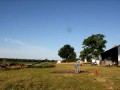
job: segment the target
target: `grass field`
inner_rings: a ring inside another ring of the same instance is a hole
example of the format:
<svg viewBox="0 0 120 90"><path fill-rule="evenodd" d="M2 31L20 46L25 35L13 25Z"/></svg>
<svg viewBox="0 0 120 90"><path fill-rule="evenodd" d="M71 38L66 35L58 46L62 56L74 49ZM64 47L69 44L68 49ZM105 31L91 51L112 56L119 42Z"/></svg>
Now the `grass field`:
<svg viewBox="0 0 120 90"><path fill-rule="evenodd" d="M65 71L74 70L74 64L57 64L56 67L52 68L26 68L17 70L1 71L0 72L0 90L120 90L120 67L114 66L110 67L98 66L91 66L88 64L84 64L81 68L81 70L89 71L88 73L72 74L54 74L50 72L57 71ZM99 74L97 77L94 73L95 69L98 69L99 73Z"/></svg>

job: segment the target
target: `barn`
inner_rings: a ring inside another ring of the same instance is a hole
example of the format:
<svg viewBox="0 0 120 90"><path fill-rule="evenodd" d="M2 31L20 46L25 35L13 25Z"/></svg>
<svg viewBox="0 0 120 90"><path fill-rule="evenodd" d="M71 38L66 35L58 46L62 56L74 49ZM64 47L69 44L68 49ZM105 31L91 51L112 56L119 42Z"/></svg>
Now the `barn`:
<svg viewBox="0 0 120 90"><path fill-rule="evenodd" d="M101 57L103 63L104 61L104 64L108 64L112 65L115 64L119 66L120 66L120 45L116 46L114 46L114 47L102 53L101 52Z"/></svg>

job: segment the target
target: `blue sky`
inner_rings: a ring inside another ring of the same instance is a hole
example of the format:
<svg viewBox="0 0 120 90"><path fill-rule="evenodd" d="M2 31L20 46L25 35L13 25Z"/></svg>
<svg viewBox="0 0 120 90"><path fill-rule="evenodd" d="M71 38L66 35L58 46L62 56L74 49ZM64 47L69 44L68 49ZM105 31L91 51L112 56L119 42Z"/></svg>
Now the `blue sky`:
<svg viewBox="0 0 120 90"><path fill-rule="evenodd" d="M119 45L120 43L120 39L119 41L120 35L120 1L118 0L10 0L12 1L6 0L0 0L0 57L21 58L27 58L44 59L48 58L49 59L61 59L58 55L58 50L66 44L70 44L71 46L75 48L75 51L79 57L79 54L82 49L82 43L84 39L93 34L97 34L100 33L105 35L106 37L105 39L108 41L106 45L108 49L114 46L115 45Z"/></svg>

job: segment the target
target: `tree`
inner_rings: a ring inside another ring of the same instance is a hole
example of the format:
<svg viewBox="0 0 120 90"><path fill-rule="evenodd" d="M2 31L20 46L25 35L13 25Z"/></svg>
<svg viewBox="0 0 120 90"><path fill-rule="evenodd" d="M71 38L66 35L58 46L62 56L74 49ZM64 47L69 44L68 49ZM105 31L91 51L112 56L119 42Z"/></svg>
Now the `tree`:
<svg viewBox="0 0 120 90"><path fill-rule="evenodd" d="M71 61L76 60L76 53L74 52L74 48L72 47L68 44L66 45L65 45L61 48L60 49L58 52L58 54L61 58L66 60L67 61Z"/></svg>
<svg viewBox="0 0 120 90"><path fill-rule="evenodd" d="M104 52L104 48L106 48L106 45L104 45L108 42L107 41L103 39L106 37L102 34L97 34L90 36L86 39L85 38L83 42L82 46L83 44L83 49L80 53L80 58L83 59L87 59L87 60L92 58L97 59L98 59L99 55L103 52Z"/></svg>

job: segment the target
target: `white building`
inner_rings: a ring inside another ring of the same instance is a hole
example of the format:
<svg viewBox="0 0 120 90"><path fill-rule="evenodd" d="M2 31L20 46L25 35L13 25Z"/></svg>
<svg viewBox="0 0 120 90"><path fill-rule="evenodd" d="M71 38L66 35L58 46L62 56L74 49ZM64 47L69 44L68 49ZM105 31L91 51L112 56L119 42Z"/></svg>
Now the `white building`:
<svg viewBox="0 0 120 90"><path fill-rule="evenodd" d="M61 63L61 60L59 60L58 59L57 64Z"/></svg>
<svg viewBox="0 0 120 90"><path fill-rule="evenodd" d="M100 65L100 60L92 59L92 63L97 63L95 64Z"/></svg>

